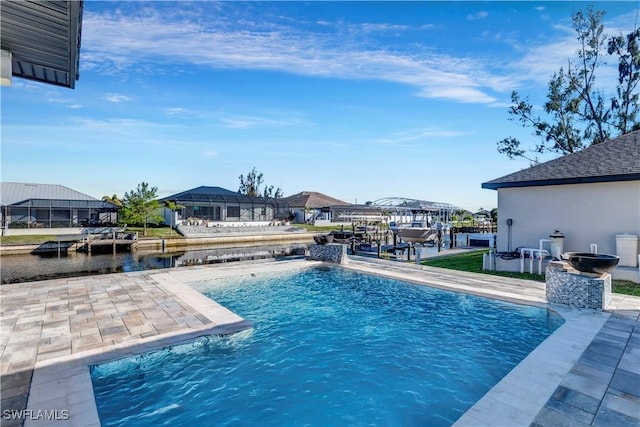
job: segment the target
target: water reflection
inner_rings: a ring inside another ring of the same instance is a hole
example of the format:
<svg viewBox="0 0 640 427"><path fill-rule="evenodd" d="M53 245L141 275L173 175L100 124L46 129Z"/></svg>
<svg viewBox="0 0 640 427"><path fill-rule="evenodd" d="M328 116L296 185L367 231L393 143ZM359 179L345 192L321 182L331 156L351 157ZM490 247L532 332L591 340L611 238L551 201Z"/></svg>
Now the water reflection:
<svg viewBox="0 0 640 427"><path fill-rule="evenodd" d="M244 246L225 247L219 246L172 252L146 251L138 251L112 254L96 254L92 255L70 251L67 256L57 257L57 255L6 255L1 258L0 278L2 284L42 280L67 277L158 269L194 265L218 263L245 260L273 258L288 256L305 255L308 244L287 244L282 245Z"/></svg>

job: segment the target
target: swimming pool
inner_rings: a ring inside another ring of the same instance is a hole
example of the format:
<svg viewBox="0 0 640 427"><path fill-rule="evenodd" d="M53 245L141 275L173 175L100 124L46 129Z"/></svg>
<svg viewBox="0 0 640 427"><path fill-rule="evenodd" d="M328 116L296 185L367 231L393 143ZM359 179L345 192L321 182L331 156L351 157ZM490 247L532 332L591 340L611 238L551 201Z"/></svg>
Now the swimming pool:
<svg viewBox="0 0 640 427"><path fill-rule="evenodd" d="M254 329L226 337L213 337L188 344L92 367L91 374L100 419L104 426L173 425L450 425L469 408L563 322L560 316L546 309L512 304L459 293L455 293L340 269L322 267L282 274L219 280L194 285L205 294L240 315L254 322Z"/></svg>

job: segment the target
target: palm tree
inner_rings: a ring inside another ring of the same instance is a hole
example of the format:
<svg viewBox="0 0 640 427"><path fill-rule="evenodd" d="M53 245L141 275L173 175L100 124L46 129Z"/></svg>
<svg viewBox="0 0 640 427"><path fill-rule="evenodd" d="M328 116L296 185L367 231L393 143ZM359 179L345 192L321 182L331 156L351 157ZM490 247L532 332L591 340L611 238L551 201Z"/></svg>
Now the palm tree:
<svg viewBox="0 0 640 427"><path fill-rule="evenodd" d="M104 195L102 198L103 201L111 203L119 207L123 206L122 205L122 202L115 193L111 196Z"/></svg>

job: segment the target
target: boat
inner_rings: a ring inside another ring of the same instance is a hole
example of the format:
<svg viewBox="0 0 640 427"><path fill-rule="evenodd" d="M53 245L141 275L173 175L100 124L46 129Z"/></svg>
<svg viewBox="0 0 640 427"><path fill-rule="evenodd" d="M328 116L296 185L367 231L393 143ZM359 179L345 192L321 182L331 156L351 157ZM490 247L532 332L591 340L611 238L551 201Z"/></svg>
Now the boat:
<svg viewBox="0 0 640 427"><path fill-rule="evenodd" d="M414 213L411 222L407 224L403 224L397 225L394 221L389 224L390 228L403 242L411 244L419 244L430 243L437 244L439 237L439 232L444 233L448 226L442 222L432 223L432 217L426 213Z"/></svg>
<svg viewBox="0 0 640 427"><path fill-rule="evenodd" d="M401 226L396 228L396 232L399 238L404 242L413 244L418 243L435 242L438 237L438 229L430 227L426 222L414 221L412 223L406 226Z"/></svg>

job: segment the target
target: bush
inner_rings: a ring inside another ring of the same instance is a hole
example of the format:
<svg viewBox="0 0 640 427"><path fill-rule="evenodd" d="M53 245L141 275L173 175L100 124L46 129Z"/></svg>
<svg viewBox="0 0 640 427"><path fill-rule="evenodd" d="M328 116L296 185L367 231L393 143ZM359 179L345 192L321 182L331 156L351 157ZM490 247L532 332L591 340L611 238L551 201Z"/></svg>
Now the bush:
<svg viewBox="0 0 640 427"><path fill-rule="evenodd" d="M15 222L11 222L8 224L8 228L13 229L24 229L28 228L28 223L24 221L17 221Z"/></svg>

